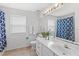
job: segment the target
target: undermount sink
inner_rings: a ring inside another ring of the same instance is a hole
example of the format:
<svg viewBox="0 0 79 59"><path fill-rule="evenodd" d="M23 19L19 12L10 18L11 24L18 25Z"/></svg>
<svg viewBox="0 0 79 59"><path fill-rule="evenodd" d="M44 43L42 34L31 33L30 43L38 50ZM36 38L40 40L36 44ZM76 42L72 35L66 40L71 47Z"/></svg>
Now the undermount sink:
<svg viewBox="0 0 79 59"><path fill-rule="evenodd" d="M53 43L55 42L52 43L51 41L51 45L48 46L50 47L56 51L56 53L60 53L59 54L64 56L65 55L71 55L71 49L66 45L64 46L63 44L59 44L58 42Z"/></svg>

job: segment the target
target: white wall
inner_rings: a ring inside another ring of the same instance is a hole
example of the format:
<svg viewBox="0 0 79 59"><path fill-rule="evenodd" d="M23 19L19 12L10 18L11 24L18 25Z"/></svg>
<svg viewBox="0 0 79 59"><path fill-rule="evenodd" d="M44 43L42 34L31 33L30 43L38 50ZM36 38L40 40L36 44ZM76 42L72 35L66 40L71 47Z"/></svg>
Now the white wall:
<svg viewBox="0 0 79 59"><path fill-rule="evenodd" d="M38 18L39 20L38 13L37 12L27 11L20 10L16 9L8 8L1 6L0 5L0 9L4 11L6 15L6 27L7 41L7 50L19 48L23 47L27 47L29 44L30 43L26 40L26 36L30 33L31 34L30 32L33 30L30 28L34 27L34 32L37 33L38 31ZM27 23L26 28L26 30L27 28L26 33L20 33L18 34L14 33L16 34L10 33L10 15L19 15L26 16L27 20L26 18Z"/></svg>
<svg viewBox="0 0 79 59"><path fill-rule="evenodd" d="M79 4L77 3L64 3L64 6L60 9L59 9L52 13L52 15L56 16L60 16L67 15L71 13L74 13L75 15L75 38L76 42L78 42L79 44L79 38L78 40L79 36Z"/></svg>

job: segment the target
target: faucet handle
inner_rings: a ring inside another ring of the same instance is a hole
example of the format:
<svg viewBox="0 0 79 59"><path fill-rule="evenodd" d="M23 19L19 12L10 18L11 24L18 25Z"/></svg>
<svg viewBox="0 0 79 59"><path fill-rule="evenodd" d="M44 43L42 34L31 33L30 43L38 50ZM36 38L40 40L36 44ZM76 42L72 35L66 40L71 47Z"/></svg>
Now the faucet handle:
<svg viewBox="0 0 79 59"><path fill-rule="evenodd" d="M64 45L65 48L70 49L68 46L69 45Z"/></svg>

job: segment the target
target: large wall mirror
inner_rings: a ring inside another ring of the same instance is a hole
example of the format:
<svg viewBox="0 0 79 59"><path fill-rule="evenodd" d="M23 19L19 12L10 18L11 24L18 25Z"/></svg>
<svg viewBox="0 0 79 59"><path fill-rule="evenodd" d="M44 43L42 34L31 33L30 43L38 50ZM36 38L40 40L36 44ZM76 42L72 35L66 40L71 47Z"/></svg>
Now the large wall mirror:
<svg viewBox="0 0 79 59"><path fill-rule="evenodd" d="M63 39L65 41L73 43L78 44L76 41L75 36L75 19L74 14L68 14L70 15L61 16L57 17L56 26L56 37Z"/></svg>

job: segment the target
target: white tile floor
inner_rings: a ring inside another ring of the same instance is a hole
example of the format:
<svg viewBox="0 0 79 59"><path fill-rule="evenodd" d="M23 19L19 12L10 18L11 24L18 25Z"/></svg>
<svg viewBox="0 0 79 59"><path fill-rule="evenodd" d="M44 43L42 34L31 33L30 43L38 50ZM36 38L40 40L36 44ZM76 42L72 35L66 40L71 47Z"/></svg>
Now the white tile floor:
<svg viewBox="0 0 79 59"><path fill-rule="evenodd" d="M21 48L12 50L6 51L4 52L3 56L37 56L36 51L31 48L32 47L29 47L25 48Z"/></svg>

